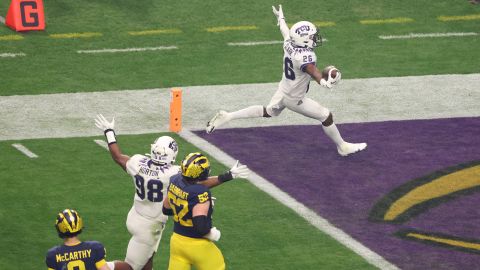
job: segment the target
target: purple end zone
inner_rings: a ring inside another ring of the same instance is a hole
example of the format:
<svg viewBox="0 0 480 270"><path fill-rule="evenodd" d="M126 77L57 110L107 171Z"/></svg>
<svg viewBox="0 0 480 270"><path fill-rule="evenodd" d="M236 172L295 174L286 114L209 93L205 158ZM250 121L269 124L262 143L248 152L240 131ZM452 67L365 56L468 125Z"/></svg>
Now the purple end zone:
<svg viewBox="0 0 480 270"><path fill-rule="evenodd" d="M403 184L436 171L459 164L480 159L480 118L454 118L450 119L397 121L338 125L345 140L351 142L368 142L367 150L348 157L339 156L333 143L324 135L321 126L289 126L231 129L221 129L208 136L203 130L194 133L214 144L233 157L240 160L250 168L365 245L402 269L474 269L480 266L480 255L403 239L394 235L398 230L407 229L440 233L468 239L480 240L480 192L475 192L437 205L401 224L391 224L369 221L369 213L379 200Z"/></svg>

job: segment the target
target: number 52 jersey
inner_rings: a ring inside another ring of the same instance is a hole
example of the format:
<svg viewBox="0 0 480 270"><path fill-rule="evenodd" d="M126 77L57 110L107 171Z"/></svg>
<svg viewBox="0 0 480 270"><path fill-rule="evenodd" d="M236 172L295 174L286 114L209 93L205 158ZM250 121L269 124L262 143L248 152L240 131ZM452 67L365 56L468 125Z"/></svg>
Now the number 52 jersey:
<svg viewBox="0 0 480 270"><path fill-rule="evenodd" d="M166 164L161 166L154 164L150 158L146 156L137 154L133 156L127 161L126 168L127 173L133 177L133 181L136 189L134 200L134 208L142 216L153 219L165 219L165 218L162 212L162 204L164 196L165 196L167 187L170 181L170 177L178 173L180 169L179 166Z"/></svg>

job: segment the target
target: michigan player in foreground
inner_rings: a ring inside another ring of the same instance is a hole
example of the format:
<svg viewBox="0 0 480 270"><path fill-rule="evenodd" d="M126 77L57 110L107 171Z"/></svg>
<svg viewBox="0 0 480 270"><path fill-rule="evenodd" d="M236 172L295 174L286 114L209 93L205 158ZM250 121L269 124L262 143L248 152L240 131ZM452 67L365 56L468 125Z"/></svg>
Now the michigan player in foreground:
<svg viewBox="0 0 480 270"><path fill-rule="evenodd" d="M135 187L134 203L128 214L127 221L127 228L132 236L128 245L125 261L135 270L151 270L153 266L153 256L157 251L165 224L168 218L162 211L163 200L166 195L166 190L170 182L170 178L180 172L180 167L174 164L178 151L178 144L174 139L168 136L162 136L156 139L151 146L149 156L136 154L131 157L122 153L116 139L114 128L114 119L110 123L100 113L95 120L96 126L104 131L112 158L117 164L131 176ZM223 175L210 177L201 183L208 187L213 187L235 178L246 178L250 171L246 165L241 165L237 162L232 168ZM119 266L120 262L116 262L115 267Z"/></svg>
<svg viewBox="0 0 480 270"><path fill-rule="evenodd" d="M173 215L174 225L174 232L171 237L170 244L170 251L169 270L190 270L193 265L198 270L221 270L225 269L225 265L224 258L221 252L213 242L220 240L221 232L212 225L213 202L210 190L205 186L200 183L208 179L210 168L210 164L206 156L200 153L189 153L181 163L181 173L172 177L171 182L168 188L168 195L163 204L163 212L167 215Z"/></svg>
<svg viewBox="0 0 480 270"><path fill-rule="evenodd" d="M338 153L342 156L346 156L365 149L367 145L366 143L353 143L345 142L342 137L333 120L332 114L329 110L310 98L305 97L309 89L309 83L312 78L318 83L323 86L329 88L338 83L341 78L341 72L335 69L337 75L333 77L331 68L326 78L316 66L317 58L313 49L321 44L321 38L318 33L316 26L309 22L305 21L296 22L290 30L285 21L281 5L278 10L273 6L273 12L277 18L278 24L284 39L283 47L284 51L284 72L277 91L271 99L269 104L265 107L261 105L256 105L232 112L220 111L207 123L206 132L210 133L220 126L231 120L244 118L267 117L277 116L286 108L308 117L319 120L322 124L323 129L327 136L336 144Z"/></svg>
<svg viewBox="0 0 480 270"><path fill-rule="evenodd" d="M83 226L83 220L75 210L69 209L65 209L57 215L55 226L59 236L63 239L64 243L49 250L46 257L46 263L49 270L113 270L114 266L112 262L107 263L105 258L106 254L104 246L100 243L95 241L80 241L78 235L82 232Z"/></svg>

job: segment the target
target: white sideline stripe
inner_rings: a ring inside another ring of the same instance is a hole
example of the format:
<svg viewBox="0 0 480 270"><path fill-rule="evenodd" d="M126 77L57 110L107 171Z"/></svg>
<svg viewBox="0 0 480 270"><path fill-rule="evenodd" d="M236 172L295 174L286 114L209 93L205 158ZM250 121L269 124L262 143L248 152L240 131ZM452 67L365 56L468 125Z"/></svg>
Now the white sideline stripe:
<svg viewBox="0 0 480 270"><path fill-rule="evenodd" d="M157 47L147 47L135 48L115 49L108 49L88 50L77 50L77 53L89 53L93 54L98 53L109 53L128 52L135 52L150 51L163 50L178 49L178 47L176 46L159 46Z"/></svg>
<svg viewBox="0 0 480 270"><path fill-rule="evenodd" d="M227 43L227 45L232 46L250 46L267 45L278 44L282 44L285 42L283 41L276 40L274 41L255 41L237 42L231 42ZM326 39L322 39L322 42L326 42L328 40Z"/></svg>
<svg viewBox="0 0 480 270"><path fill-rule="evenodd" d="M382 39L386 40L393 39L403 39L422 38L443 37L456 37L471 36L475 36L479 34L475 32L449 32L447 33L410 33L406 35L380 35L379 38Z"/></svg>
<svg viewBox="0 0 480 270"><path fill-rule="evenodd" d="M0 17L0 23L4 23L3 24L5 23L5 18L1 16Z"/></svg>
<svg viewBox="0 0 480 270"><path fill-rule="evenodd" d="M351 237L340 229L335 227L327 220L305 206L261 176L252 171L248 179L251 183L283 204L291 209L314 226L339 242L359 255L371 264L381 269L395 270L399 268L386 260L382 257ZM178 134L183 138L208 153L216 159L228 167L233 165L236 160L215 146L191 132L187 130L183 130Z"/></svg>
<svg viewBox="0 0 480 270"><path fill-rule="evenodd" d="M26 54L24 53L2 53L1 52L0 57L4 58L8 57L12 57L13 58L19 56L26 56Z"/></svg>
<svg viewBox="0 0 480 270"><path fill-rule="evenodd" d="M102 140L97 139L93 141L100 146L108 151L109 151L109 148L107 142L106 142L103 140Z"/></svg>
<svg viewBox="0 0 480 270"><path fill-rule="evenodd" d="M21 144L12 144L12 146L30 158L39 158L37 157L39 156L32 152L24 146Z"/></svg>

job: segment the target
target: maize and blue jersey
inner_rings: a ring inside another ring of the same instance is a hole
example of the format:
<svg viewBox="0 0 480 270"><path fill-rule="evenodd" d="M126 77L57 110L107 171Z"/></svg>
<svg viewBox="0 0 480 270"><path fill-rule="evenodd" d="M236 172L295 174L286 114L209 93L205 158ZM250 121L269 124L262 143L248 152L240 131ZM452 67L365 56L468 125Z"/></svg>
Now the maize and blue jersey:
<svg viewBox="0 0 480 270"><path fill-rule="evenodd" d="M201 238L205 235L201 235L193 228L192 211L193 207L199 203L203 203L210 200L210 205L207 217L210 227L212 222L211 217L213 212L213 208L211 198L211 193L208 188L200 184L191 184L184 181L181 174L176 175L171 177L168 189L168 199L174 213L173 219L174 221L174 232L181 235L194 238Z"/></svg>
<svg viewBox="0 0 480 270"><path fill-rule="evenodd" d="M106 252L104 246L100 242L94 241L85 241L73 246L62 245L54 247L48 251L46 258L46 263L49 270L63 270L67 269L84 270L95 270L106 264Z"/></svg>

